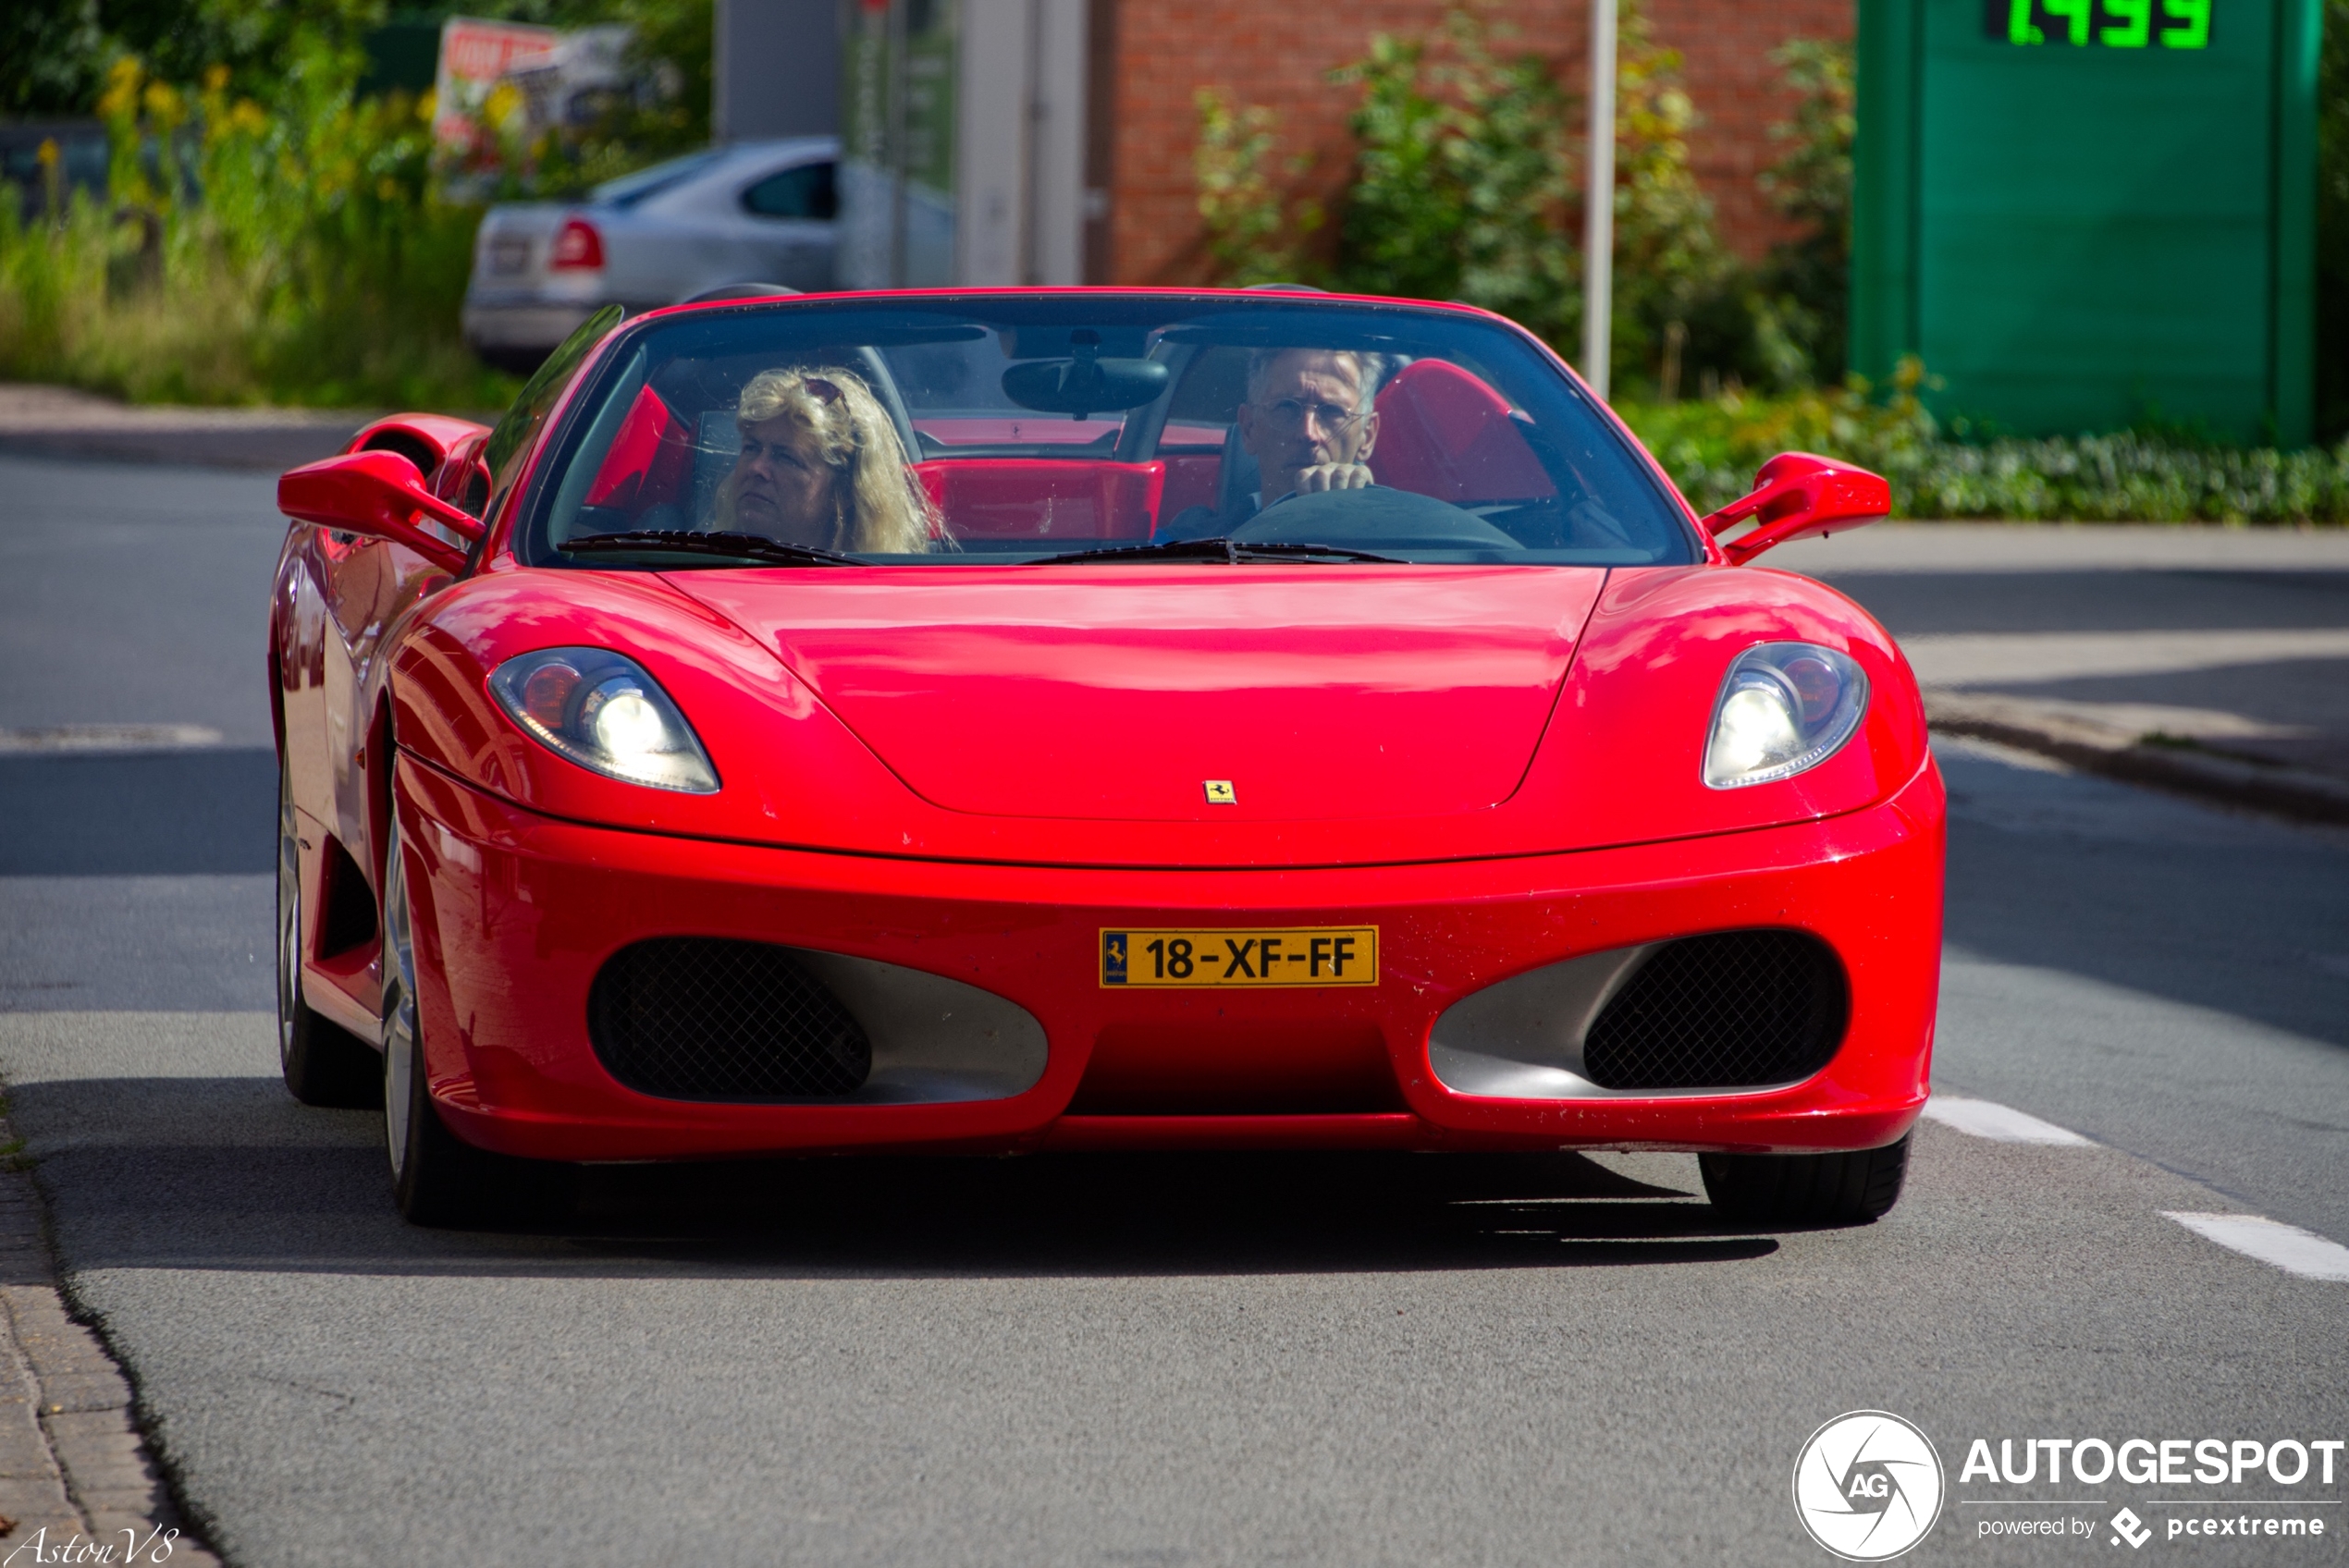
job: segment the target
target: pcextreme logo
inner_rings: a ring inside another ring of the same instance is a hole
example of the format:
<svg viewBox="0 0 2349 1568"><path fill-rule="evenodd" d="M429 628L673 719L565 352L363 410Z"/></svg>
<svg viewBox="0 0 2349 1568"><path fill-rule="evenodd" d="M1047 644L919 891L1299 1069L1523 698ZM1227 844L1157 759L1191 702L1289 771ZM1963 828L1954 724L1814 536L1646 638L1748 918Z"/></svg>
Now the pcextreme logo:
<svg viewBox="0 0 2349 1568"><path fill-rule="evenodd" d="M1871 1562L1888 1560L1909 1550L1931 1530L1944 1502L1945 1476L1937 1453L1924 1432L1901 1417L1880 1411L1857 1411L1839 1416L1820 1427L1802 1447L1793 1472L1793 1501L1803 1527L1823 1549L1846 1561Z"/></svg>

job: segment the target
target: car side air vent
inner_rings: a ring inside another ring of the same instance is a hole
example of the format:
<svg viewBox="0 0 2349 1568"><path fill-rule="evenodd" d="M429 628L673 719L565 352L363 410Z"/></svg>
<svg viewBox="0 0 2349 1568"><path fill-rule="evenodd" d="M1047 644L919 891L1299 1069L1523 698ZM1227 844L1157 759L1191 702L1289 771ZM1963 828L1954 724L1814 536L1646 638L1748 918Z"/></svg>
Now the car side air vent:
<svg viewBox="0 0 2349 1568"><path fill-rule="evenodd" d="M1600 1012L1584 1037L1583 1059L1588 1079L1608 1089L1727 1088L1784 1084L1804 1080L1826 1065L1840 1042L1847 1018L1847 986L1839 964L1828 947L1811 936L1785 930L1745 930L1688 937L1666 944L1649 958Z"/></svg>
<svg viewBox="0 0 2349 1568"><path fill-rule="evenodd" d="M834 995L786 949L759 942L670 937L637 942L614 954L598 973L589 995L589 1031L594 1050L615 1079L632 1089L665 1098L702 1101L769 1101L846 1096L864 1085L872 1069L872 1047L864 1028Z"/></svg>

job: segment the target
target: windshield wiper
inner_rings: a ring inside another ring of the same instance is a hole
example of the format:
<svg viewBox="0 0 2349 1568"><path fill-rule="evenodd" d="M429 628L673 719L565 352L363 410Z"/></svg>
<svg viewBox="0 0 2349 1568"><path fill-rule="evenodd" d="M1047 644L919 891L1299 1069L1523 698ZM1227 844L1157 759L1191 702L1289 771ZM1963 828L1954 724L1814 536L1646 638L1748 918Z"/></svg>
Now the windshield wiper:
<svg viewBox="0 0 2349 1568"><path fill-rule="evenodd" d="M681 530L637 530L591 535L560 544L555 547L569 554L652 550L704 555L766 563L813 566L854 566L868 564L850 555L738 532L695 532Z"/></svg>
<svg viewBox="0 0 2349 1568"><path fill-rule="evenodd" d="M1234 564L1268 559L1326 560L1391 564L1409 564L1396 557L1322 544L1277 542L1244 542L1224 535L1125 546L1104 547L1042 557L1025 564L1042 565L1105 561L1135 561L1159 559L1199 559Z"/></svg>

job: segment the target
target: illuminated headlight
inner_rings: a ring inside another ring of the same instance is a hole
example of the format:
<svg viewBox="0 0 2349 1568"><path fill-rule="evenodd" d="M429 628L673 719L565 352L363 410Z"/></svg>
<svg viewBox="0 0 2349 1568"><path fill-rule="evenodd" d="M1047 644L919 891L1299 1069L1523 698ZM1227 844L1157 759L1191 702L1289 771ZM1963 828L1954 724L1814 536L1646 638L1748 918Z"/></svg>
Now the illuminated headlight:
<svg viewBox="0 0 2349 1568"><path fill-rule="evenodd" d="M591 647L564 647L522 655L501 665L490 677L490 691L506 712L535 739L572 762L624 782L690 793L715 793L719 782L698 741L677 706L641 667L617 653Z"/></svg>
<svg viewBox="0 0 2349 1568"><path fill-rule="evenodd" d="M1731 789L1789 778L1827 759L1851 737L1866 709L1867 687L1864 672L1845 654L1803 643L1773 643L1751 647L1731 665L1716 701L1704 763L1704 782L1714 789Z"/></svg>

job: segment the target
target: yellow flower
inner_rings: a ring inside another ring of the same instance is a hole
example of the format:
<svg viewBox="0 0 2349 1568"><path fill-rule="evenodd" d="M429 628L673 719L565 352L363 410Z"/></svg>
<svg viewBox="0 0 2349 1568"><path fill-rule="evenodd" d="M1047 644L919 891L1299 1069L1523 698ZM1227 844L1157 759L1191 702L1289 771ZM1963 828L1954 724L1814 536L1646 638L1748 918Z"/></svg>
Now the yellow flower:
<svg viewBox="0 0 2349 1568"><path fill-rule="evenodd" d="M437 112L437 90L427 89L419 97L416 103L416 116L421 121L427 124L432 122Z"/></svg>
<svg viewBox="0 0 2349 1568"><path fill-rule="evenodd" d="M117 119L135 113L142 69L136 56L125 55L116 61L109 72L109 85L99 100L98 108L102 116L110 120Z"/></svg>
<svg viewBox="0 0 2349 1568"><path fill-rule="evenodd" d="M218 92L225 89L230 78L230 72L225 65L215 64L207 67L203 75L204 87L208 92Z"/></svg>
<svg viewBox="0 0 2349 1568"><path fill-rule="evenodd" d="M396 201L400 193L400 188L396 180L388 177L384 177L379 179L376 190L378 199L387 203Z"/></svg>
<svg viewBox="0 0 2349 1568"><path fill-rule="evenodd" d="M523 110L525 101L523 94L510 83L501 81L487 95L483 107L483 118L489 124L502 129Z"/></svg>

